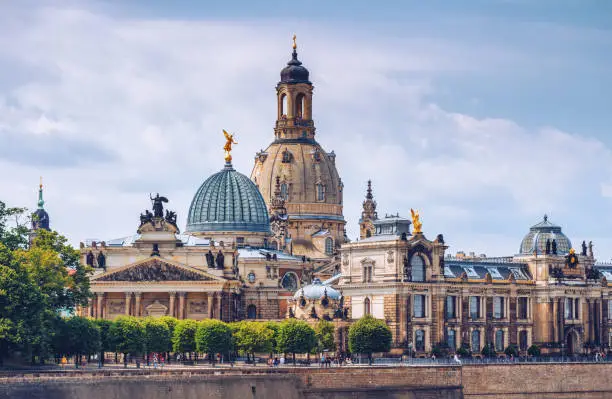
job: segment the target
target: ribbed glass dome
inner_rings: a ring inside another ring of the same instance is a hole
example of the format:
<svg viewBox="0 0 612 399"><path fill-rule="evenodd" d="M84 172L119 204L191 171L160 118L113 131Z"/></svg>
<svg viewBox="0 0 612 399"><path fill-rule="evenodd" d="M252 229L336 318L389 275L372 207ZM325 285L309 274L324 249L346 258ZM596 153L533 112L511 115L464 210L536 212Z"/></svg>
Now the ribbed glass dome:
<svg viewBox="0 0 612 399"><path fill-rule="evenodd" d="M319 278L315 278L312 284L307 285L295 292L294 299L298 299L303 296L307 299L321 299L327 294L328 298L338 300L341 296L340 292L330 286L323 284Z"/></svg>
<svg viewBox="0 0 612 399"><path fill-rule="evenodd" d="M226 164L223 170L209 177L200 187L194 197L189 210L186 231L192 233L221 232L262 232L266 233L270 232L269 218L266 205L257 187L248 177L236 171L230 164Z"/></svg>
<svg viewBox="0 0 612 399"><path fill-rule="evenodd" d="M571 241L563 233L560 226L555 225L548 221L548 217L544 215L543 221L531 227L529 232L522 240L520 248L520 254L527 255L532 255L537 249L537 254L546 254L546 244L547 240L550 240L552 246L552 241L555 240L557 248L557 255L566 255L572 247Z"/></svg>

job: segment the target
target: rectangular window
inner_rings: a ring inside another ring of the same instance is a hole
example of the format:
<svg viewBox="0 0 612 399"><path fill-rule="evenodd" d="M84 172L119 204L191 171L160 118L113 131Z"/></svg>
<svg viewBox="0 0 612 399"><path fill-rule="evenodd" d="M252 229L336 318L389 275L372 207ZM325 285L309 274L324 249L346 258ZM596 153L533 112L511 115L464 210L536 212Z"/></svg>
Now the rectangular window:
<svg viewBox="0 0 612 399"><path fill-rule="evenodd" d="M495 351L500 352L504 351L504 334L503 330L497 330L495 334Z"/></svg>
<svg viewBox="0 0 612 399"><path fill-rule="evenodd" d="M521 351L526 351L528 348L528 340L527 331L521 331L519 334L519 347Z"/></svg>
<svg viewBox="0 0 612 399"><path fill-rule="evenodd" d="M527 319L528 317L528 298L526 297L519 297L518 300L518 318L521 319Z"/></svg>
<svg viewBox="0 0 612 399"><path fill-rule="evenodd" d="M504 297L494 297L493 300L493 317L496 319L501 319L505 317L505 310Z"/></svg>
<svg viewBox="0 0 612 399"><path fill-rule="evenodd" d="M608 300L608 319L612 319L612 300ZM611 340L610 342L612 342Z"/></svg>
<svg viewBox="0 0 612 399"><path fill-rule="evenodd" d="M364 266L363 269L363 282L371 282L372 280L372 266L370 265L368 266Z"/></svg>
<svg viewBox="0 0 612 399"><path fill-rule="evenodd" d="M573 299L571 298L565 298L564 315L564 316L566 320L570 320L574 318L573 315Z"/></svg>
<svg viewBox="0 0 612 399"><path fill-rule="evenodd" d="M579 298L575 298L574 303L574 319L579 319L579 317L580 311L579 313L580 306L580 302Z"/></svg>
<svg viewBox="0 0 612 399"><path fill-rule="evenodd" d="M480 306L480 297L476 296L471 296L469 300L469 304L470 318L473 320L479 319L481 317Z"/></svg>
<svg viewBox="0 0 612 399"><path fill-rule="evenodd" d="M456 317L456 297L454 296L447 296L446 299L446 319L455 319Z"/></svg>
<svg viewBox="0 0 612 399"><path fill-rule="evenodd" d="M447 332L447 343L449 347L451 350L455 350L456 349L455 338L455 330L451 329L448 329Z"/></svg>
<svg viewBox="0 0 612 399"><path fill-rule="evenodd" d="M425 295L414 295L413 298L414 298L413 305L413 313L415 318L424 318L425 316Z"/></svg>

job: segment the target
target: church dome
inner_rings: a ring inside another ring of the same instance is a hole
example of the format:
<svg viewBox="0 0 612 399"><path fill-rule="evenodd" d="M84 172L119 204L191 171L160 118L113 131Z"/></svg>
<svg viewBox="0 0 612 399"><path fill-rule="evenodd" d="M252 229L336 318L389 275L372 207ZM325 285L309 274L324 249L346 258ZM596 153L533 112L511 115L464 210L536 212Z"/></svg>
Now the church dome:
<svg viewBox="0 0 612 399"><path fill-rule="evenodd" d="M295 47L292 54L292 59L288 62L286 67L281 70L281 79L280 83L306 83L310 84L309 77L309 72L302 64L297 57L297 52Z"/></svg>
<svg viewBox="0 0 612 399"><path fill-rule="evenodd" d="M226 164L223 170L210 176L200 187L193 198L189 211L186 231L192 233L219 232L256 232L269 233L270 229L269 219L266 205L257 187L248 177L236 171L231 164Z"/></svg>
<svg viewBox="0 0 612 399"><path fill-rule="evenodd" d="M319 278L315 278L312 284L307 285L297 291L294 295L294 299L300 299L302 296L307 299L316 299L314 300L322 299L327 293L327 297L331 299L336 300L340 299L341 295L339 291L330 286L323 284Z"/></svg>
<svg viewBox="0 0 612 399"><path fill-rule="evenodd" d="M537 254L545 254L547 239L551 242L555 240L557 247L557 255L566 255L572 247L571 241L569 239L562 231L560 226L555 225L548 221L547 215L544 215L543 221L531 227L529 232L522 240L520 248L520 254L525 255L533 255L537 250Z"/></svg>

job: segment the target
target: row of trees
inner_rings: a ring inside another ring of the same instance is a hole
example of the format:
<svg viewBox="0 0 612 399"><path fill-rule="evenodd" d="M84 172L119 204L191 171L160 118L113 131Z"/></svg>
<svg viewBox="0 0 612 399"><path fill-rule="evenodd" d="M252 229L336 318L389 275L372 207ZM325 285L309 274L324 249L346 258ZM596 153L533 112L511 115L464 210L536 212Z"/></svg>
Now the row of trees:
<svg viewBox="0 0 612 399"><path fill-rule="evenodd" d="M9 357L33 362L37 360L42 361L53 353L54 336L62 314L78 305L86 304L90 295L88 274L92 270L79 264L79 252L67 244L67 239L55 232L40 230L33 244L29 244L28 227L30 221L25 208L9 208L0 200L0 366Z"/></svg>
<svg viewBox="0 0 612 399"><path fill-rule="evenodd" d="M464 344L455 351L450 348L446 342L440 342L432 348L432 354L438 357L446 357L456 352L459 355L463 357L468 357L478 353L479 352L474 353L468 344ZM480 352L481 355L487 357L494 357L499 354L496 350L494 345L491 343L484 346ZM517 345L511 344L504 349L502 353L508 356L512 356L516 357L521 354ZM527 354L530 356L540 356L541 352L540 348L534 344L527 349Z"/></svg>
<svg viewBox="0 0 612 399"><path fill-rule="evenodd" d="M239 352L245 355L248 361L255 361L255 353L280 353L291 354L294 364L296 354L321 352L325 350L335 350L334 325L330 322L321 319L313 328L304 321L290 319L280 322L266 322L246 321L227 323L212 319L202 321L188 320L178 320L172 317L152 318L140 318L125 316L112 321L77 317L62 319L57 323L54 343L55 357L74 356L75 364L79 364L82 356L99 353L101 363L105 352L123 353L126 367L128 355L139 357L153 352L162 353L182 353L191 358L191 354L206 354L213 365L217 354L228 355ZM352 352L366 354L370 360L372 353L388 351L391 344L391 333L384 322L367 316L351 326L349 330L349 346Z"/></svg>

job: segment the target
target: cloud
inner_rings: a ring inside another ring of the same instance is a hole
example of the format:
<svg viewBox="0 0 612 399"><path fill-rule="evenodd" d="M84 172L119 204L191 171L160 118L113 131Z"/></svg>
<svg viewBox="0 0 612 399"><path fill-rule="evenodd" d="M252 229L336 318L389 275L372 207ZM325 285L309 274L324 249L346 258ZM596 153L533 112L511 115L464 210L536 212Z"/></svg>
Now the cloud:
<svg viewBox="0 0 612 399"><path fill-rule="evenodd" d="M207 176L223 167L221 128L237 133L239 143L233 156L236 168L249 176L255 152L272 142L276 105L274 85L291 52L286 39L295 27L280 23L192 21L127 18L91 7L89 3L76 3L70 8L49 5L0 17L0 60L7 60L0 74L17 78L0 80L0 168L15 172L0 175L0 190L13 205L34 204L38 175L45 175L47 205L54 227L76 242L95 237L105 239L134 233L139 213L149 205L148 192L159 192L171 198L170 208L177 210L183 226L192 196ZM318 139L327 151L335 150L340 174L345 184L345 213L351 237L355 237L366 180L372 177L380 214L420 209L427 235L443 233L453 248L501 255L514 252L527 228L545 212L552 213L558 223L574 226L575 234L591 234L584 222L610 205L600 198L610 191L610 149L596 139L550 127L530 128L509 119L478 117L442 107L436 100L443 90L438 83L439 76L488 73L503 65L506 70L523 67L530 57L484 43L478 48L445 38L385 37L382 33L362 34L349 43L330 26L310 26L299 40L299 56L310 71L315 86L314 113ZM611 232L595 229L592 234L612 243ZM577 215L575 203L586 204ZM9 21L18 13L19 24Z"/></svg>

